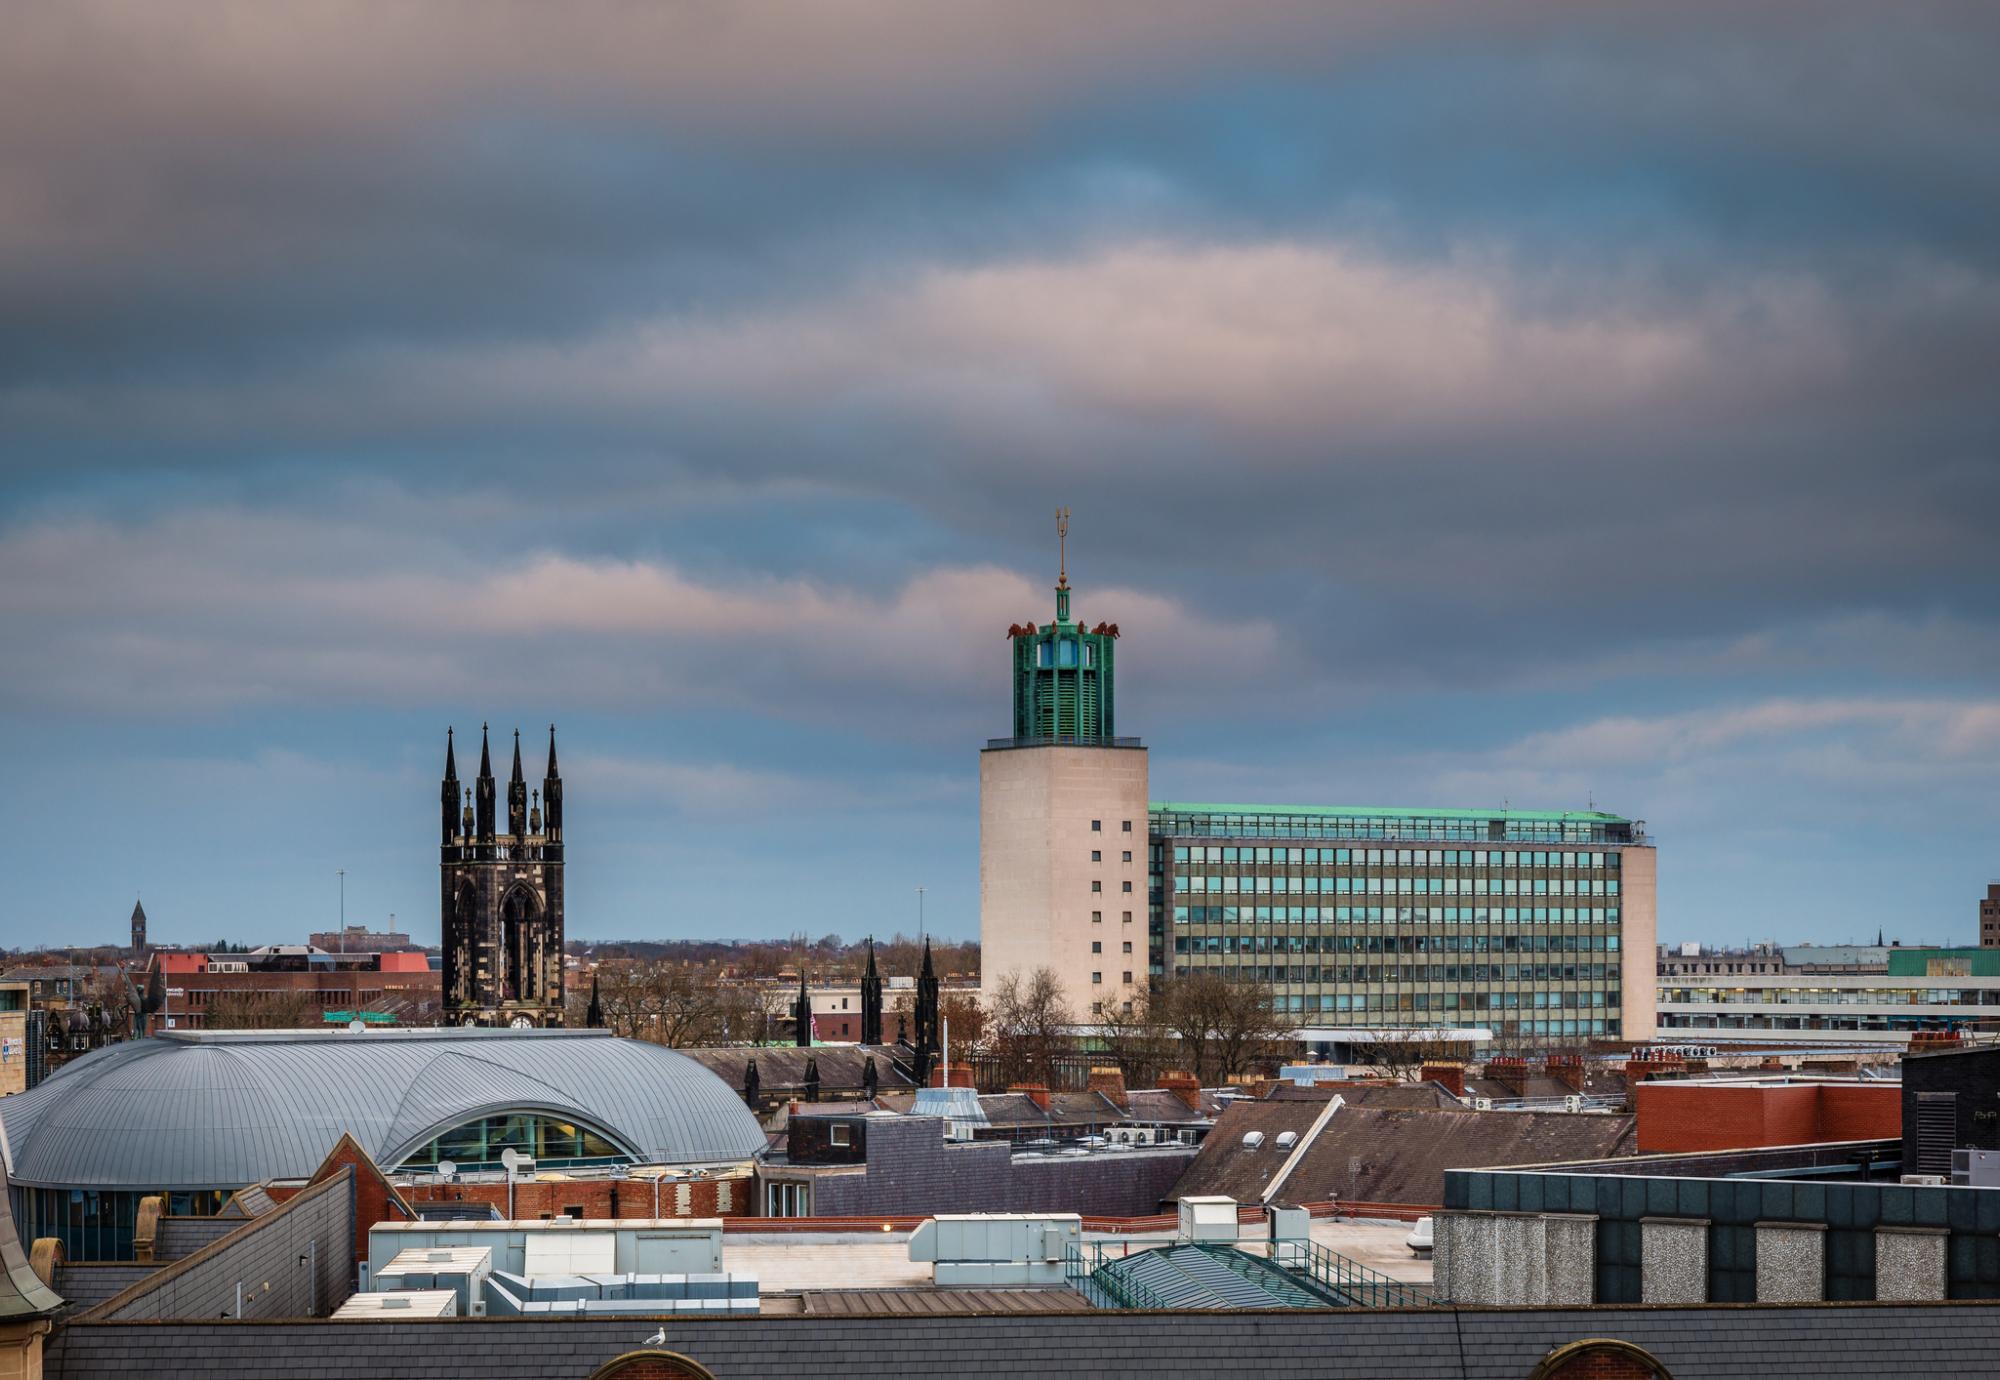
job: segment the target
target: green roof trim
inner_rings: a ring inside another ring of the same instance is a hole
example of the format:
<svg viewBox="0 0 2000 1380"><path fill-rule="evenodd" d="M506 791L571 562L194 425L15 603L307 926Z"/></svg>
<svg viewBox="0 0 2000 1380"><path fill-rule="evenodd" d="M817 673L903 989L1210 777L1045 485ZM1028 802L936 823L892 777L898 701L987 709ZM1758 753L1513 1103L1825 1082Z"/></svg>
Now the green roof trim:
<svg viewBox="0 0 2000 1380"><path fill-rule="evenodd" d="M1487 820L1497 819L1544 822L1632 823L1625 817L1600 811L1535 811L1504 809L1475 810L1373 807L1163 802L1149 802L1148 811L1155 813L1224 815L1272 815L1338 817Z"/></svg>

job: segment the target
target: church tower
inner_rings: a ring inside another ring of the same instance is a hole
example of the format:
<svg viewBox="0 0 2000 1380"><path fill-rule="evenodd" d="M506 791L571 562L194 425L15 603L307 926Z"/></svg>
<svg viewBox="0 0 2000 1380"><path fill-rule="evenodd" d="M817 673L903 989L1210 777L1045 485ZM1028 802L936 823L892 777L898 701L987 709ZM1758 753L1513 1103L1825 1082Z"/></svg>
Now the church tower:
<svg viewBox="0 0 2000 1380"><path fill-rule="evenodd" d="M1052 622L1010 625L1013 735L988 741L980 759L980 900L982 986L988 997L1006 980L1028 981L1042 968L1054 974L1073 1019L1083 1022L1129 1011L1148 983L1148 768L1146 751L1137 738L1115 736L1114 657L1119 631L1115 623L1088 624L1073 612L1066 562L1067 509L1058 513L1059 571Z"/></svg>
<svg viewBox="0 0 2000 1380"><path fill-rule="evenodd" d="M135 900L135 906L131 918L131 953L135 958L142 959L147 955L147 918L141 903Z"/></svg>
<svg viewBox="0 0 2000 1380"><path fill-rule="evenodd" d="M531 792L523 770L518 729L515 736L505 832L498 831L496 787L484 725L478 777L462 797L451 730L441 791L441 909L443 948L443 996L447 1021L456 1024L526 1027L564 1024L564 934L561 794L552 724L547 770L541 789Z"/></svg>

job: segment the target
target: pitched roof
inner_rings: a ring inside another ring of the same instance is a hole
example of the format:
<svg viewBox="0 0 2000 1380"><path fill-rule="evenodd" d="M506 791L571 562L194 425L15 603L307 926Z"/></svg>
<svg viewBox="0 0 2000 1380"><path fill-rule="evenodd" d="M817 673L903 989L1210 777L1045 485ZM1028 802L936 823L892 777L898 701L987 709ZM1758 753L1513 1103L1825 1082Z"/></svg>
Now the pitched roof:
<svg viewBox="0 0 2000 1380"><path fill-rule="evenodd" d="M1295 1147L1277 1145L1280 1133L1291 1130L1308 1144L1282 1185L1281 1198L1294 1202L1348 1201L1435 1205L1443 1202L1443 1172L1452 1169L1593 1160L1633 1153L1636 1118L1624 1114L1395 1109L1344 1105L1309 1139L1308 1135L1325 1102L1268 1100L1236 1104L1225 1113L1168 1197L1223 1195L1245 1202L1258 1202ZM1246 1134L1263 1131L1261 1144L1245 1145Z"/></svg>
<svg viewBox="0 0 2000 1380"><path fill-rule="evenodd" d="M708 1069L734 1089L741 1089L749 1059L757 1060L761 1092L768 1095L804 1086L807 1058L816 1060L822 1088L829 1090L862 1087L867 1058L874 1057L879 1088L888 1089L912 1087L911 1080L894 1068L894 1057L907 1057L907 1052L888 1045L833 1044L808 1047L786 1046L733 1046L688 1048L675 1051Z"/></svg>

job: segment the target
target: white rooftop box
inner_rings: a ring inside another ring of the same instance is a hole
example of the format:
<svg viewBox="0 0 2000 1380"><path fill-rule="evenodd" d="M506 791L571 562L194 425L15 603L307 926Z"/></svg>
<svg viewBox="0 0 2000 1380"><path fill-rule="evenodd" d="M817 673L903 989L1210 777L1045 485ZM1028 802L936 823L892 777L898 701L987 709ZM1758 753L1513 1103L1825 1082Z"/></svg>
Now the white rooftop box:
<svg viewBox="0 0 2000 1380"><path fill-rule="evenodd" d="M1224 1196L1189 1196L1179 1200L1179 1231L1182 1238L1191 1241L1235 1242L1238 1237L1237 1204L1235 1200Z"/></svg>

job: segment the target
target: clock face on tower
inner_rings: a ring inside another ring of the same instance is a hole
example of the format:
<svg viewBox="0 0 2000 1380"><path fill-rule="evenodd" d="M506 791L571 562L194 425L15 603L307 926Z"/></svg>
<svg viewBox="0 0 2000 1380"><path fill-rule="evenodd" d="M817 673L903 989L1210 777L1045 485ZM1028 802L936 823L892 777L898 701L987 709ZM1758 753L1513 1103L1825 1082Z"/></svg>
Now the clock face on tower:
<svg viewBox="0 0 2000 1380"><path fill-rule="evenodd" d="M513 1029L532 1029L533 1023L527 1015L517 1015L510 1023Z"/></svg>

